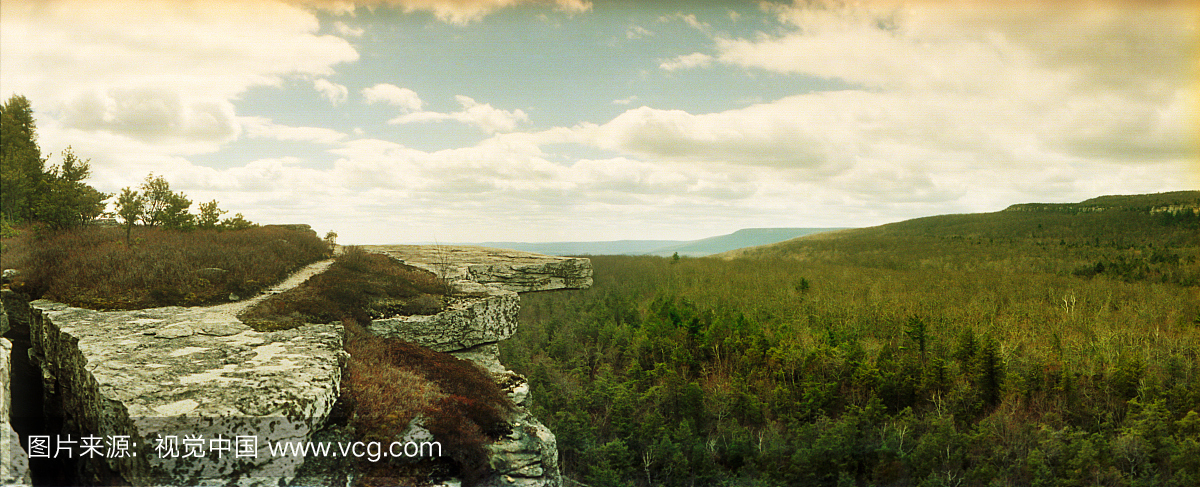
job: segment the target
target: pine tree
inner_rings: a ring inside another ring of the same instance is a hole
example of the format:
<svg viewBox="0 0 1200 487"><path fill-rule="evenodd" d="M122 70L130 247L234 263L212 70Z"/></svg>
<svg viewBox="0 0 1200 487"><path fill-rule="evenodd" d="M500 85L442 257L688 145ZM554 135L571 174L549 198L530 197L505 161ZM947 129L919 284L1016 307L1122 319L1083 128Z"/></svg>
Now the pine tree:
<svg viewBox="0 0 1200 487"><path fill-rule="evenodd" d="M36 126L30 102L24 96L14 95L0 108L0 189L0 211L5 219L13 221L32 221L35 217L36 195L43 190L43 178L45 161L37 144Z"/></svg>

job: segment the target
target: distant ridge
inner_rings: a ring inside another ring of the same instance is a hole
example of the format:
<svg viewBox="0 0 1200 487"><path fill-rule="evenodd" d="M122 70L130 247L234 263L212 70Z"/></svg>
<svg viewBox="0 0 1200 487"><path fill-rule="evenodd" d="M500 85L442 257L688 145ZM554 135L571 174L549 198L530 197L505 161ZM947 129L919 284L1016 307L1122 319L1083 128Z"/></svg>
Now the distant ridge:
<svg viewBox="0 0 1200 487"><path fill-rule="evenodd" d="M469 244L487 247L512 249L554 255L646 255L671 256L677 253L681 256L698 257L711 255L744 247L758 246L787 240L801 236L836 230L840 228L753 228L739 230L731 234L690 241L660 240L637 240L533 243L525 242L486 242Z"/></svg>
<svg viewBox="0 0 1200 487"><path fill-rule="evenodd" d="M1086 200L1079 203L1035 203L1015 204L1003 210L1007 212L1015 211L1034 212L1059 212L1074 213L1103 211L1111 209L1119 209L1129 211L1144 211L1152 213L1168 212L1175 213L1181 212L1200 213L1200 191L1176 191L1162 193L1142 195L1118 195L1102 196Z"/></svg>
<svg viewBox="0 0 1200 487"><path fill-rule="evenodd" d="M1001 211L988 213L952 214L923 217L871 227L853 229L795 238L754 247L740 248L718 254L720 258L756 257L832 261L850 261L870 258L896 266L909 265L919 255L927 257L927 262L938 261L948 251L946 245L962 243L1036 247L1040 253L1049 245L1071 250L1073 259L1082 261L1086 258L1084 247L1129 248L1150 245L1193 248L1200 240L1200 191L1177 191L1154 194L1101 196L1076 203L1025 203L1012 205Z"/></svg>
<svg viewBox="0 0 1200 487"><path fill-rule="evenodd" d="M469 244L485 247L501 248L540 253L550 255L641 255L662 247L687 243L687 241L663 240L621 240L619 241L561 242L532 243L528 242L486 242Z"/></svg>
<svg viewBox="0 0 1200 487"><path fill-rule="evenodd" d="M699 257L712 255L741 248L765 245L813 234L844 229L842 228L751 228L742 229L730 234L665 246L643 253L647 255L670 256L677 253L681 256Z"/></svg>

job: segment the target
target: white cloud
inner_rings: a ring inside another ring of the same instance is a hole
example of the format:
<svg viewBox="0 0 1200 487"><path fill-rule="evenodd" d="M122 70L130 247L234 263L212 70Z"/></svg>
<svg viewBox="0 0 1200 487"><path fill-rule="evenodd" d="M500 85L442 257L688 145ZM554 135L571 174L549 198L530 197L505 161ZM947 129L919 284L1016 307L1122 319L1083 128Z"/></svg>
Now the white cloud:
<svg viewBox="0 0 1200 487"><path fill-rule="evenodd" d="M265 138L288 142L307 142L319 144L331 145L345 140L348 136L335 130L318 127L295 127L276 124L269 119L261 117L239 117L238 121L245 135L252 138Z"/></svg>
<svg viewBox="0 0 1200 487"><path fill-rule="evenodd" d="M637 25L633 25L627 29L626 34L626 38L631 40L638 39L655 36L655 33L641 26Z"/></svg>
<svg viewBox="0 0 1200 487"><path fill-rule="evenodd" d="M423 102L415 92L409 89L396 86L391 84L381 83L362 90L362 93L367 103L385 103L399 107L406 111L417 111L422 108Z"/></svg>
<svg viewBox="0 0 1200 487"><path fill-rule="evenodd" d="M618 105L628 105L640 98L636 95L632 95L626 98L613 100L611 104Z"/></svg>
<svg viewBox="0 0 1200 487"><path fill-rule="evenodd" d="M55 138L67 132L104 132L128 141L130 150L115 148L113 154L97 154L96 160L121 159L131 150L156 150L165 155L211 151L238 135L233 101L251 87L280 85L285 77L314 77L331 75L336 64L357 60L358 52L341 38L317 35L318 19L305 9L266 0L196 4L162 0L138 2L136 9L119 0L70 0L58 2L5 2L0 5L0 57L5 61L0 77L4 97L18 93L30 98L41 122L58 116L57 128L43 133L42 145L53 147L76 143Z"/></svg>
<svg viewBox="0 0 1200 487"><path fill-rule="evenodd" d="M238 129L234 119L234 108L228 101L187 98L174 90L147 88L112 88L107 90L83 92L59 106L61 122L67 126L86 131L103 131L126 135L147 142L173 143L181 141L224 142L236 137Z"/></svg>
<svg viewBox="0 0 1200 487"><path fill-rule="evenodd" d="M343 36L354 37L361 37L366 31L362 28L354 28L342 21L336 21L333 25L336 32Z"/></svg>
<svg viewBox="0 0 1200 487"><path fill-rule="evenodd" d="M846 5L835 1L791 6L765 4L786 26L781 34L763 34L753 39L716 38L719 60L724 63L777 72L838 79L873 89L947 91L1000 94L1017 97L1038 96L1060 90L1083 90L1118 87L1155 96L1172 96L1176 87L1191 86L1197 67L1197 10L1182 3L1135 8L1120 2L1073 3L1025 2L1001 10L987 3L879 2Z"/></svg>
<svg viewBox="0 0 1200 487"><path fill-rule="evenodd" d="M712 56L702 53L697 52L691 54L681 55L669 60L665 60L660 63L660 69L668 71L674 71L678 70L700 68L709 66L713 60Z"/></svg>
<svg viewBox="0 0 1200 487"><path fill-rule="evenodd" d="M322 78L314 80L314 88L333 105L338 105L345 102L348 98L348 89L346 86L331 82L325 79Z"/></svg>
<svg viewBox="0 0 1200 487"><path fill-rule="evenodd" d="M1074 173L1065 183L1077 192L1095 188L1112 164L1147 165L1171 174L1200 160L1196 91L1198 17L1194 6L1171 5L1134 8L1116 2L1061 7L1052 3L1025 3L1009 10L982 4L805 2L790 6L765 4L784 28L747 39L715 36L716 58L695 52L661 62L660 68L670 71L717 63L792 75L839 80L851 87L843 91L792 96L742 109L706 114L646 108L631 110L602 125L577 127L577 132L592 144L640 157L703 161L726 161L762 166L791 167L858 197L938 199L973 198L966 190L987 179L1009 189L990 188L991 192L1061 186L1030 182ZM1025 174L1019 182L999 175L1015 171Z"/></svg>
<svg viewBox="0 0 1200 487"><path fill-rule="evenodd" d="M859 198L886 201L948 202L982 197L970 192L982 181L989 181L989 194L1037 191L1045 168L1074 173L1080 185L1110 169L1096 169L1107 164L1147 164L1174 175L1172 168L1194 161L1194 139L1181 132L1196 125L1178 123L1176 114L1191 104L1181 100L1165 111L1154 105L1133 105L1113 99L1092 99L1087 105L1033 110L1006 99L989 99L968 94L948 93L915 97L883 92L849 90L798 95L734 110L703 114L643 107L629 110L604 124L582 124L569 131L542 134L544 144L570 142L595 146L644 160L697 165L719 165L766 170L784 182L823 184ZM1001 176L1016 173L1024 175L1018 179ZM1072 186L1084 196L1082 186Z"/></svg>
<svg viewBox="0 0 1200 487"><path fill-rule="evenodd" d="M341 0L293 0L303 4L314 5L336 13L353 12L353 5L381 6L381 5L397 7L406 12L430 12L441 21L453 24L464 25L479 21L498 10L525 5L534 5L547 6L564 13L571 14L587 12L592 9L592 2L588 0L360 0L349 2Z"/></svg>
<svg viewBox="0 0 1200 487"><path fill-rule="evenodd" d="M684 14L679 12L669 15L662 16L657 20L661 23L670 22L674 20L680 20L693 29L706 33L710 31L711 27L708 23L699 21L695 14Z"/></svg>
<svg viewBox="0 0 1200 487"><path fill-rule="evenodd" d="M515 130L520 123L529 121L527 114L522 110L518 109L510 111L495 108L488 104L481 104L469 97L457 94L456 99L464 109L457 112L445 113L425 111L403 114L388 121L391 124L403 124L436 121L455 121L475 126L488 133L509 132Z"/></svg>

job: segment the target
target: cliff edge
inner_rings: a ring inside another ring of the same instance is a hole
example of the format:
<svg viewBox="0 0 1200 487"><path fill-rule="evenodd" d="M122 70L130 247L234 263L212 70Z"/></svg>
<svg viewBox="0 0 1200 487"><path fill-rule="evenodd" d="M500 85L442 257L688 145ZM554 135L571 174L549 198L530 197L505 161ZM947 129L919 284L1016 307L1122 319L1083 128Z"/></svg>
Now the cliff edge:
<svg viewBox="0 0 1200 487"><path fill-rule="evenodd" d="M269 452L269 444L313 440L328 422L339 394L346 353L343 349L344 331L340 324L312 324L278 332L258 332L237 320L236 313L259 298L217 306L187 308L175 307L105 312L76 308L48 301L30 302L26 313L32 344L32 357L40 369L47 423L47 453L72 450L70 481L83 484L177 485L275 485L313 482L314 477L304 477L304 458ZM373 321L367 328L375 334L392 336L479 363L503 386L516 406L509 435L490 445L492 475L483 485L559 486L561 482L554 435L527 412L529 386L524 378L500 365L497 343L516 331L520 292L585 288L591 285L590 261L474 247L404 246L368 248L437 273L463 295L437 315L390 317ZM327 261L308 268L269 292L278 292L324 270ZM330 481L344 485L355 476L352 472ZM420 424L413 424L409 434L422 435Z"/></svg>

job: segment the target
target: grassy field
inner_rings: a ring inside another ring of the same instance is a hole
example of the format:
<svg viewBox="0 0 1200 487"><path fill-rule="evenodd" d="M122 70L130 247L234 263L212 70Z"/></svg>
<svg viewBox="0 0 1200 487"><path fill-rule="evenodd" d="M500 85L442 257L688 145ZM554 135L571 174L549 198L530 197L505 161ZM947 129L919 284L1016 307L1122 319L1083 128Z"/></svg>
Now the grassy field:
<svg viewBox="0 0 1200 487"><path fill-rule="evenodd" d="M1100 212L1074 208L936 217L792 241L739 253L739 259L666 259L646 257L592 257L596 281L591 291L525 295L518 335L501 345L505 363L530 377L538 415L557 433L566 475L589 485L1200 485L1200 291L1196 281L1200 236L1195 219L1153 214L1135 198Z"/></svg>

